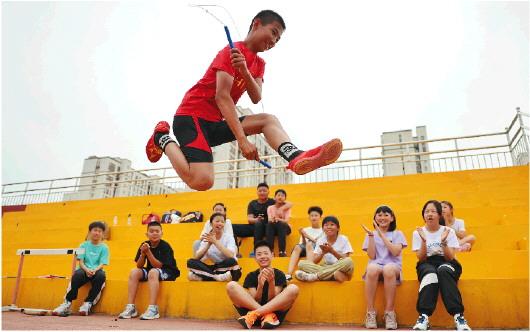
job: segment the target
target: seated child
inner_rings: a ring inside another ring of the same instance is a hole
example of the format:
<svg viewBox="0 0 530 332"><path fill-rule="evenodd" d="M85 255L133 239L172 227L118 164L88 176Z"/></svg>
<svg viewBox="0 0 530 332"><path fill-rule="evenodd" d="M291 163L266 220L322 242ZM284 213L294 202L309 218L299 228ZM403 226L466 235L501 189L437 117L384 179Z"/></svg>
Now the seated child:
<svg viewBox="0 0 530 332"><path fill-rule="evenodd" d="M235 257L237 252L237 247L233 235L224 231L225 223L225 216L221 213L213 213L210 219L211 232L201 235L201 239L200 246L195 254L194 258L187 260L187 266L190 271L188 275L189 280L194 281L229 281L231 280L238 281L241 276L241 269ZM204 261L208 259L213 261L215 265L207 265Z"/></svg>
<svg viewBox="0 0 530 332"><path fill-rule="evenodd" d="M77 259L79 266L73 274L65 296L64 302L52 311L52 315L61 316L66 316L70 314L72 301L77 298L79 288L90 281L92 286L83 304L79 309L79 315L89 315L91 309L100 299L102 290L105 286L106 276L102 266L109 264L109 250L107 245L102 242L105 229L104 222L96 221L89 225L89 231L88 240L82 243L79 247L85 249L85 253L78 255Z"/></svg>
<svg viewBox="0 0 530 332"><path fill-rule="evenodd" d="M339 234L340 227L339 220L333 216L328 216L323 219L322 226L324 235L318 239L314 251L310 242L307 242L306 246L308 259L299 262L299 270L295 271L295 276L298 280L311 282L318 280L324 281L327 280L334 280L340 282L350 280L353 274L353 260L349 257L353 250L347 237ZM317 265L321 260L325 260L322 265Z"/></svg>
<svg viewBox="0 0 530 332"><path fill-rule="evenodd" d="M300 236L300 240L298 244L294 247L292 251L288 269L286 276L287 281L292 280L292 276L293 272L299 261L300 257L306 257L306 241L310 241L313 247L315 246L316 242L323 234L323 232L320 224L323 212L321 208L317 206L313 206L308 209L308 215L311 226L299 229Z"/></svg>
<svg viewBox="0 0 530 332"><path fill-rule="evenodd" d="M255 260L259 268L246 276L243 286L234 281L227 283L227 292L230 299L238 312L242 316L238 318L238 322L246 329L250 329L261 322L261 327L268 329L276 328L282 323L297 297L299 292L298 288L295 284L288 285L283 272L272 267L273 252L267 241L258 241L254 248L255 256Z"/></svg>
<svg viewBox="0 0 530 332"><path fill-rule="evenodd" d="M128 319L139 316L134 303L139 282L143 282L147 281L149 284L149 305L146 311L141 315L140 319L145 320L150 320L160 318L158 307L156 304L160 281L174 281L180 274L174 256L173 250L167 242L161 239L163 234L161 224L157 222L150 222L147 226L147 234L148 240L143 242L138 249L135 259L136 267L130 273L128 283L128 303L122 313L120 313L119 318Z"/></svg>

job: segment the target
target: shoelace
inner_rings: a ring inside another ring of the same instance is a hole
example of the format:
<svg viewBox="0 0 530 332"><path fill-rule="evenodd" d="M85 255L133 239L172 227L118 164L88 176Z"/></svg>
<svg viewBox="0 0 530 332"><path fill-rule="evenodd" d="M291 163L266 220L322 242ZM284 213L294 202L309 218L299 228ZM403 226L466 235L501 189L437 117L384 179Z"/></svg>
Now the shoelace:
<svg viewBox="0 0 530 332"><path fill-rule="evenodd" d="M458 323L464 325L462 324L467 324L467 322L463 316L458 316L457 319Z"/></svg>
<svg viewBox="0 0 530 332"><path fill-rule="evenodd" d="M422 315L418 318L417 323L423 323L425 321L425 317Z"/></svg>

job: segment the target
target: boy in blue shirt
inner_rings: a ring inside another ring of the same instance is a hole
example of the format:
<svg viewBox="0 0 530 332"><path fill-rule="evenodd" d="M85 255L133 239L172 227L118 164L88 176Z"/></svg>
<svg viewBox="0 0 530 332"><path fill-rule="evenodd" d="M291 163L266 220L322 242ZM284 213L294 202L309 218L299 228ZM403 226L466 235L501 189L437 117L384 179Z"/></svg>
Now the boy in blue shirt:
<svg viewBox="0 0 530 332"><path fill-rule="evenodd" d="M79 266L72 276L67 291L64 302L51 312L56 316L66 316L70 314L72 301L77 298L79 288L90 281L92 286L83 304L79 310L79 314L85 316L89 314L91 309L100 299L102 290L105 286L106 277L102 267L109 264L109 250L106 244L102 243L105 226L103 222L96 221L89 224L89 231L88 240L82 243L79 247L85 249L85 252L77 257Z"/></svg>

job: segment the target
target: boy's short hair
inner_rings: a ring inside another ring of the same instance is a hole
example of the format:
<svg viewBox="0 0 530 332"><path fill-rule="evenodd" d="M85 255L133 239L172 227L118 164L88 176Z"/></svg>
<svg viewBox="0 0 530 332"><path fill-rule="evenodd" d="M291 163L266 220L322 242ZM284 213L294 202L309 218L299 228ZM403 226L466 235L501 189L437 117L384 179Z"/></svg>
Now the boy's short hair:
<svg viewBox="0 0 530 332"><path fill-rule="evenodd" d="M94 228L99 228L103 231L105 231L106 227L104 223L105 222L99 221L95 221L91 223L90 223L88 227L89 231L90 231Z"/></svg>
<svg viewBox="0 0 530 332"><path fill-rule="evenodd" d="M161 229L162 227L162 226L160 222L154 221L152 221L147 224L147 229L149 229L149 227L156 226L160 227Z"/></svg>
<svg viewBox="0 0 530 332"><path fill-rule="evenodd" d="M323 213L323 209L318 206L313 206L309 207L309 208L307 213L310 214L312 212L317 212L321 217Z"/></svg>
<svg viewBox="0 0 530 332"><path fill-rule="evenodd" d="M217 203L215 203L212 207L213 210L216 206L221 206L223 207L225 212L227 211L227 209L225 205L223 204L225 203L219 202Z"/></svg>
<svg viewBox="0 0 530 332"><path fill-rule="evenodd" d="M255 252L257 248L265 246L266 248L267 246L272 253L273 250L270 244L265 240L260 240L256 242L254 246L254 252Z"/></svg>
<svg viewBox="0 0 530 332"><path fill-rule="evenodd" d="M269 189L269 187L267 183L263 182L261 184L260 182L257 186L257 190L258 189L261 187L267 187L265 188Z"/></svg>
<svg viewBox="0 0 530 332"><path fill-rule="evenodd" d="M287 194L285 190L283 189L279 189L277 190L276 190L274 195L276 196L278 193L283 193L286 198L287 196Z"/></svg>
<svg viewBox="0 0 530 332"><path fill-rule="evenodd" d="M322 223L322 227L324 227L325 224L329 222L331 222L337 225L337 228L341 229L340 228L340 224L338 219L334 216L327 216L323 219Z"/></svg>
<svg viewBox="0 0 530 332"><path fill-rule="evenodd" d="M249 28L249 33L252 29L252 25L257 18L261 21L262 25L266 25L276 21L277 22L281 25L283 30L285 30L286 26L284 21L282 17L277 13L272 10L262 10L252 19L251 24Z"/></svg>

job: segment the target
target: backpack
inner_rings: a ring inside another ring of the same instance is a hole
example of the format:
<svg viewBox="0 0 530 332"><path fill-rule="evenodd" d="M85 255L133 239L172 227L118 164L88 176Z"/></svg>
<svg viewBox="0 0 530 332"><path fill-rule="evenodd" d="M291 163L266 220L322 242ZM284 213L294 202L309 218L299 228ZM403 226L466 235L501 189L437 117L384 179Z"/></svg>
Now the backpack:
<svg viewBox="0 0 530 332"><path fill-rule="evenodd" d="M179 222L182 223L189 223L202 222L203 220L203 214L199 211L193 211L186 213L180 220Z"/></svg>
<svg viewBox="0 0 530 332"><path fill-rule="evenodd" d="M156 215L158 214L151 213L150 214L142 216L142 224L148 224L151 222L155 221L160 223L160 216Z"/></svg>

